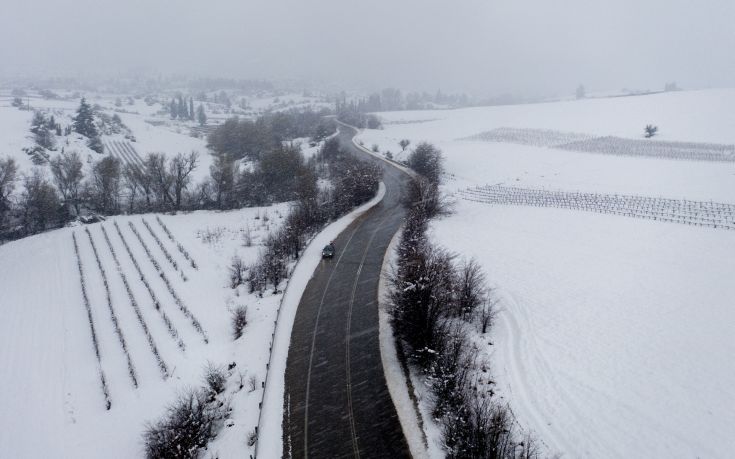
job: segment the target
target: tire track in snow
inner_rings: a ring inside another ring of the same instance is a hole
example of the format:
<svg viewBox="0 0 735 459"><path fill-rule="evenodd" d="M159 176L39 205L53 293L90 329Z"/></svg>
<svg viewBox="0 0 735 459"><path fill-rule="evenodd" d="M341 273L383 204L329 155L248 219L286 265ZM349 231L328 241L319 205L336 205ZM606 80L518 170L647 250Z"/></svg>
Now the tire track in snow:
<svg viewBox="0 0 735 459"><path fill-rule="evenodd" d="M538 356L539 352L529 353L524 353L522 341L526 342L527 346L536 347L532 330L527 326L523 331L515 315L519 314L524 323L528 324L528 315L509 292L499 289L497 293L502 297L501 303L506 305L499 321L503 325L506 336L504 353L508 356L504 372L509 375L508 389L513 395L513 402L520 407L524 414L529 416L542 441L554 452L567 452L574 451L574 447L565 440L565 435L551 422L547 422L545 414L537 409L542 404L526 381L530 374L525 361L528 354ZM540 372L534 372L533 376L540 376ZM547 376L546 381L548 386L549 380ZM582 418L579 422L585 422Z"/></svg>

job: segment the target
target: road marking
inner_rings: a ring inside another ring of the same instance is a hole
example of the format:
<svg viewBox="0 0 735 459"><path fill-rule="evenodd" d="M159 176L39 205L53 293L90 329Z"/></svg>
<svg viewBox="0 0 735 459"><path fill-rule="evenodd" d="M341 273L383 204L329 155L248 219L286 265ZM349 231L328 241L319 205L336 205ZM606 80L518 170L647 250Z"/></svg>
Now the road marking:
<svg viewBox="0 0 735 459"><path fill-rule="evenodd" d="M346 380L348 404L348 413L350 424L353 447L353 450L356 458L360 458L359 448L355 424L352 404L350 358L350 336L352 312L354 304L359 278L371 245L378 230L382 228L384 223L391 214L386 214L380 221L380 222L373 232L366 246L359 266L355 275L351 297L348 310L348 314L346 328Z"/></svg>
<svg viewBox="0 0 735 459"><path fill-rule="evenodd" d="M316 334L319 322L321 310L322 309L328 288L340 262L356 232L360 229L365 220L364 217L358 226L354 229L338 258L333 270L329 277L323 293L317 313L312 339L307 375L305 401L304 426L304 457L308 459L308 419L309 399L311 374L315 345Z"/></svg>

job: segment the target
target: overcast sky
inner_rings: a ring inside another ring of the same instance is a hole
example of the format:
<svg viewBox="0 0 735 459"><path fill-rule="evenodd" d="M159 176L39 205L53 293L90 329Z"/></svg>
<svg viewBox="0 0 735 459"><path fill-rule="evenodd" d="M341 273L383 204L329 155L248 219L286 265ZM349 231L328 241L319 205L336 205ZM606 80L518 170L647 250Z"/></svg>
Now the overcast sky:
<svg viewBox="0 0 735 459"><path fill-rule="evenodd" d="M71 76L131 72L155 75L178 73L212 76L314 79L339 84L348 89L375 89L387 86L422 90L465 91L480 95L492 95L507 92L529 95L571 94L580 82L592 90L662 88L667 80L688 88L735 86L735 0L443 0L0 0L0 76L49 74Z"/></svg>

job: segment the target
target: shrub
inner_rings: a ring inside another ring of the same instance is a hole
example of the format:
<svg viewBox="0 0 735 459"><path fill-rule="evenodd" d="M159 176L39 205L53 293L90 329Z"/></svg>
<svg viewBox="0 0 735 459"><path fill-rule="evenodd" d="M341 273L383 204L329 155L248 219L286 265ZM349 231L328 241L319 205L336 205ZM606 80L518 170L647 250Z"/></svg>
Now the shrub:
<svg viewBox="0 0 735 459"><path fill-rule="evenodd" d="M656 135L659 127L649 124L644 128L646 138L650 138Z"/></svg>
<svg viewBox="0 0 735 459"><path fill-rule="evenodd" d="M487 294L487 290L485 286L485 275L476 261L472 258L471 260L462 262L458 269L454 315L460 317L471 317L476 309L486 301Z"/></svg>
<svg viewBox="0 0 735 459"><path fill-rule="evenodd" d="M441 179L441 175L443 171L443 159L441 151L433 145L426 142L419 143L408 158L408 163L409 167L424 177L432 183L439 184Z"/></svg>
<svg viewBox="0 0 735 459"><path fill-rule="evenodd" d="M251 430L248 434L247 441L247 445L250 447L254 446L257 441L257 437L258 437L256 430Z"/></svg>
<svg viewBox="0 0 735 459"><path fill-rule="evenodd" d="M396 335L409 346L413 356L422 368L427 368L433 360L437 347L441 345L445 335L442 325L442 320L448 313L452 305L452 288L454 281L454 269L452 263L452 255L442 250L427 245L423 250L417 251L397 271L390 281L393 288L390 296L392 317Z"/></svg>
<svg viewBox="0 0 735 459"><path fill-rule="evenodd" d="M231 263L229 270L230 274L230 287L234 289L235 288L245 283L246 277L247 267L244 262L242 258L238 256L234 256Z"/></svg>
<svg viewBox="0 0 735 459"><path fill-rule="evenodd" d="M216 436L217 424L224 417L225 409L219 403L211 403L205 393L200 390L190 390L178 396L175 402L169 407L163 418L156 422L147 425L144 434L145 453L147 458L165 459L194 458L199 457L199 449L205 447L208 441Z"/></svg>
<svg viewBox="0 0 735 459"><path fill-rule="evenodd" d="M227 380L227 376L224 368L210 362L209 361L205 370L204 379L207 387L209 391L208 395L212 398L218 394L222 393L224 391Z"/></svg>
<svg viewBox="0 0 735 459"><path fill-rule="evenodd" d="M233 331L234 339L238 339L242 336L242 332L247 324L247 307L243 305L239 305L233 312L232 317Z"/></svg>

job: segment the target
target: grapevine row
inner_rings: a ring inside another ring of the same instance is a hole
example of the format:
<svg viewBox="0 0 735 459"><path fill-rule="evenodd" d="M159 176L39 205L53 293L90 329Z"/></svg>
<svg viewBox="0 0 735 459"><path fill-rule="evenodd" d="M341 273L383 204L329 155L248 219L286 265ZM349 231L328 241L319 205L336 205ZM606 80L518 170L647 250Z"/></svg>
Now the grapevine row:
<svg viewBox="0 0 735 459"><path fill-rule="evenodd" d="M145 277L137 261L121 231L117 222L113 222L113 223L131 261L136 269L141 281L146 288L153 302L155 308L159 313L171 337L176 341L179 348L183 351L185 350L185 346L176 329L172 322L161 306L154 291Z"/></svg>
<svg viewBox="0 0 735 459"><path fill-rule="evenodd" d="M86 288L85 278L77 241L75 233L72 233L75 254L76 256L80 279L83 300L87 314L95 355L98 363L98 373L100 378L100 382L105 401L106 409L111 410L111 401L105 375L102 367L100 350L93 318L92 311Z"/></svg>
<svg viewBox="0 0 735 459"><path fill-rule="evenodd" d="M194 260L185 249L182 244L178 242L170 231L160 218L159 216L156 216L156 220L170 240L175 243L179 251L191 265L193 269L198 269L196 262Z"/></svg>
<svg viewBox="0 0 735 459"><path fill-rule="evenodd" d="M147 221L143 218L141 218L143 224L151 235L159 247L166 258L175 270L179 271L178 265L166 248L162 242L155 233L153 229Z"/></svg>
<svg viewBox="0 0 735 459"><path fill-rule="evenodd" d="M126 276L121 266L118 258L105 228L101 226L104 238L111 253L119 274L124 285L132 307L147 339L151 351L156 359L160 370L164 378L168 377L168 369L159 352L153 338L143 317L137 302L131 289Z"/></svg>
<svg viewBox="0 0 735 459"><path fill-rule="evenodd" d="M91 247L92 247L97 264L100 271L106 293L107 304L116 334L120 344L126 357L129 375L133 384L136 388L138 387L137 374L131 359L123 333L120 327L118 319L112 303L111 295L106 273L99 257L98 252L91 234L88 228L85 228Z"/></svg>
<svg viewBox="0 0 735 459"><path fill-rule="evenodd" d="M563 208L651 219L661 221L724 229L735 229L735 205L731 204L701 201L681 200L631 195L610 195L594 193L541 190L496 185L468 189L460 192L460 196L467 200L485 203Z"/></svg>
<svg viewBox="0 0 735 459"><path fill-rule="evenodd" d="M149 260L157 270L161 278L164 282L169 292L173 297L175 302L184 315L189 318L193 326L202 336L205 343L208 343L208 339L206 334L200 323L187 307L175 291L170 281L161 268L159 264L155 259L147 245L145 243L140 234L132 222L129 221L128 224L131 230L134 234L143 248L148 257Z"/></svg>

